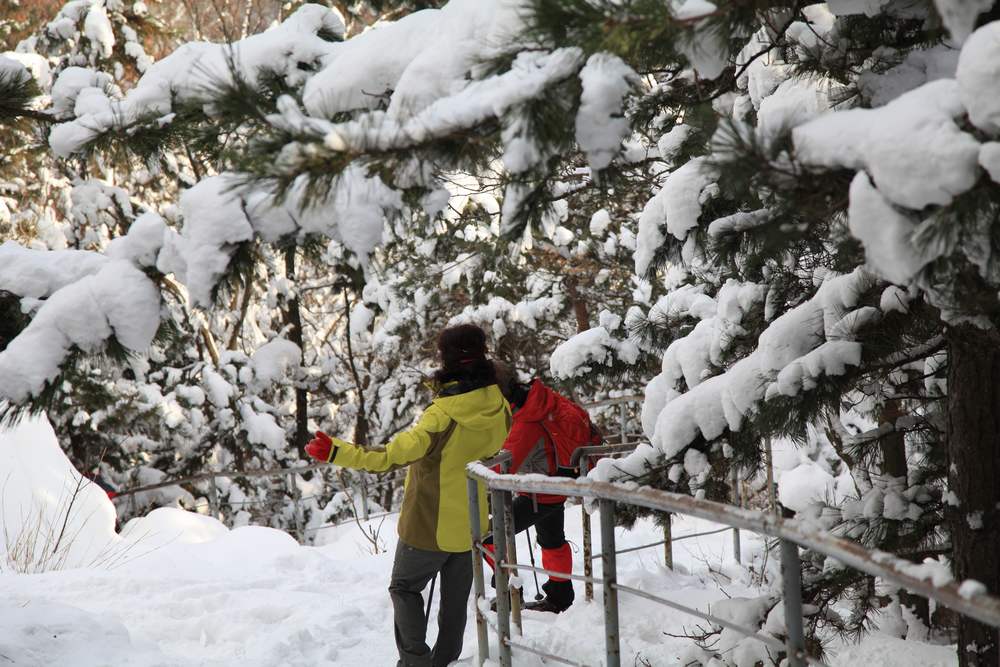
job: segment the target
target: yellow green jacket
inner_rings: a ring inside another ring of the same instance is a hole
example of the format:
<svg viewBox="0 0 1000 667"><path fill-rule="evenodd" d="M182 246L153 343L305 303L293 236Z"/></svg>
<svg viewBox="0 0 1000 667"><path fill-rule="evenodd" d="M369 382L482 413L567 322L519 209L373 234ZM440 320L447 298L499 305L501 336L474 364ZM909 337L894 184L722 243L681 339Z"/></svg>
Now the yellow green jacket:
<svg viewBox="0 0 1000 667"><path fill-rule="evenodd" d="M465 468L467 463L494 456L501 448L511 426L511 410L496 384L457 394L438 396L424 412L415 426L397 435L383 448L362 448L339 439L333 439L336 449L332 463L344 467L383 473L409 464L398 530L400 540L419 549L450 552L463 552L471 549L471 533L468 509L468 490ZM480 484L480 526L487 527L485 490Z"/></svg>

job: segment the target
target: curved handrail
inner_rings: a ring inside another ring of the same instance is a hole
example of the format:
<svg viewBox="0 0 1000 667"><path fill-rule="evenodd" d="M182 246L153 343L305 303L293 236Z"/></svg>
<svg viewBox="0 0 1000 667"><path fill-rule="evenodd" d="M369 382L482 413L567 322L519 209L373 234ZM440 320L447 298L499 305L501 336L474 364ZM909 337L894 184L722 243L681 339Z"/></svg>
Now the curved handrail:
<svg viewBox="0 0 1000 667"><path fill-rule="evenodd" d="M482 465L487 468L491 469L497 466L501 466L501 470L507 470L507 468L512 459L512 455L510 451L505 449L502 449L491 458L480 463L479 465Z"/></svg>
<svg viewBox="0 0 1000 667"><path fill-rule="evenodd" d="M635 449L638 445L648 442L644 440L638 440L619 444L607 445L591 445L579 447L573 451L570 462L573 467L577 467L581 459L586 456L603 455L612 455L616 454L629 453Z"/></svg>
<svg viewBox="0 0 1000 667"><path fill-rule="evenodd" d="M716 502L627 483L599 482L584 478L578 479L554 478L541 475L500 475L479 464L472 463L467 466L467 475L482 482L490 489L515 492L574 496L618 502L660 511L684 514L790 541L828 556L865 573L878 577L940 603L960 613L992 626L1000 627L1000 597L985 593L970 595L962 591L959 583L936 584L924 578L919 571L920 566L885 552L870 551L858 543L828 534L802 520L781 518L772 514L739 508Z"/></svg>

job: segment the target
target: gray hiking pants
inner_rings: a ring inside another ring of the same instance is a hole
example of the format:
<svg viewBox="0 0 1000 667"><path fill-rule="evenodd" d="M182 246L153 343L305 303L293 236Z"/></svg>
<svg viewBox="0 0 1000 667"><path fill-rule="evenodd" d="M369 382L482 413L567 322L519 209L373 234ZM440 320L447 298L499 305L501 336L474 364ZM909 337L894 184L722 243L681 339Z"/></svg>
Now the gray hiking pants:
<svg viewBox="0 0 1000 667"><path fill-rule="evenodd" d="M421 550L399 541L397 546L389 590L394 610L395 637L400 658L396 667L444 667L459 658L462 648L473 575L471 555L469 551L457 553ZM426 643L427 622L422 591L436 574L440 574L440 607L438 615L438 636L433 650Z"/></svg>

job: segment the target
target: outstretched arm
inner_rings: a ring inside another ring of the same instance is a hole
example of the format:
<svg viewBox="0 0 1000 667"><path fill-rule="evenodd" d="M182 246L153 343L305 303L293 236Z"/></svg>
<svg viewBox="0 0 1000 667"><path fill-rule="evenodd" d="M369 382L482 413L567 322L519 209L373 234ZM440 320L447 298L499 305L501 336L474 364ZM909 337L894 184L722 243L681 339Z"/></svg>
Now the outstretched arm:
<svg viewBox="0 0 1000 667"><path fill-rule="evenodd" d="M384 447L364 448L337 438L329 438L331 446L328 452L318 451L322 456L317 456L310 451L310 455L343 467L361 469L373 472L387 472L417 461L444 444L453 427L454 422L433 405L425 411L416 425L409 429L398 434ZM321 440L318 433L317 440Z"/></svg>

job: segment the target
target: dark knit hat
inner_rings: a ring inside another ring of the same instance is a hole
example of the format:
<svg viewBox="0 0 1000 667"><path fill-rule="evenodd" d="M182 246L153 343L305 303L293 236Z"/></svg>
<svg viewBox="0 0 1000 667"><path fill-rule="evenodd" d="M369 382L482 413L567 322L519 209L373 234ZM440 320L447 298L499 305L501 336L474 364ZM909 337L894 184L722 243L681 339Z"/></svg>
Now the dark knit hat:
<svg viewBox="0 0 1000 667"><path fill-rule="evenodd" d="M486 358L486 333L476 325L466 324L447 328L439 334L437 345L441 360L441 368L433 374L435 381L441 385L453 381L459 382L462 391L495 384L497 380L494 364Z"/></svg>
<svg viewBox="0 0 1000 667"><path fill-rule="evenodd" d="M443 364L446 368L452 368L486 359L486 334L480 327L470 324L465 324L444 329L439 335L437 345Z"/></svg>

